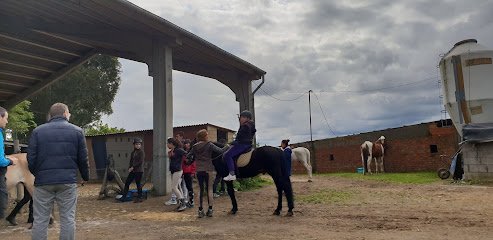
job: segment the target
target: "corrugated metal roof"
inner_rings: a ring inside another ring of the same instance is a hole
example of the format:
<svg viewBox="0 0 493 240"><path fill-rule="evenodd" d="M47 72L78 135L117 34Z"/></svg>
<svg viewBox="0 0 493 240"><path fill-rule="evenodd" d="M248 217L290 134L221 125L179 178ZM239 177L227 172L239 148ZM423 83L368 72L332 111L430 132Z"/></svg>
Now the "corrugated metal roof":
<svg viewBox="0 0 493 240"><path fill-rule="evenodd" d="M89 0L68 0L64 1L54 0L1 0L0 5L0 105L10 107L43 88L84 62L95 54L102 53L146 63L150 63L153 42L160 41L172 47L173 55L173 69L207 77L216 78L226 75L243 76L243 79L252 80L259 79L266 72L166 20L124 0L103 1Z"/></svg>

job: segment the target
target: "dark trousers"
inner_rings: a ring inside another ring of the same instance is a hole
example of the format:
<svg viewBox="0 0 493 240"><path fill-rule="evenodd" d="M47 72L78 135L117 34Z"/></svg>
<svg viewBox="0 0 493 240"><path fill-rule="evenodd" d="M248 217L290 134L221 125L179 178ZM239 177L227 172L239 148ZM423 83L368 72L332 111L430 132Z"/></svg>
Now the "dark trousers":
<svg viewBox="0 0 493 240"><path fill-rule="evenodd" d="M8 200L8 192L6 184L6 176L5 178L6 172L6 167L0 167L0 219L2 219L5 217L5 213L7 208Z"/></svg>
<svg viewBox="0 0 493 240"><path fill-rule="evenodd" d="M137 184L138 196L140 198L142 198L142 190L141 181L143 173L144 172L130 172L126 180L126 181L123 193L123 197L125 197L127 195L129 188L130 184L135 180L136 186Z"/></svg>
<svg viewBox="0 0 493 240"><path fill-rule="evenodd" d="M221 174L216 174L213 185L213 192L216 193L218 192L218 186L219 182L221 185L220 188L221 186L221 191L224 192L226 191L225 184L224 180L222 180L222 176L219 175Z"/></svg>
<svg viewBox="0 0 493 240"><path fill-rule="evenodd" d="M189 201L190 202L194 203L193 202L194 195L193 190L193 180L192 173L184 173L183 176L183 178L185 182L186 187L188 191L188 195Z"/></svg>
<svg viewBox="0 0 493 240"><path fill-rule="evenodd" d="M196 173L198 174L197 175L199 187L199 210L203 210L203 200L205 193L207 196L209 208L212 208L213 204L213 194L211 186L213 181L212 178L212 171L210 172L200 171Z"/></svg>

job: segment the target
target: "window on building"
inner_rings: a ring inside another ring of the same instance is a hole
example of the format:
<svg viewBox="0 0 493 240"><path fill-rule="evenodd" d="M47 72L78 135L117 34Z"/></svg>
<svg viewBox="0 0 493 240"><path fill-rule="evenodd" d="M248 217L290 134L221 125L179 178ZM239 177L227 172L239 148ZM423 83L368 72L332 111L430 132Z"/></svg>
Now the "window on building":
<svg viewBox="0 0 493 240"><path fill-rule="evenodd" d="M438 148L437 145L430 145L430 153L437 153L438 152Z"/></svg>
<svg viewBox="0 0 493 240"><path fill-rule="evenodd" d="M130 138L128 138L127 141L130 142Z"/></svg>
<svg viewBox="0 0 493 240"><path fill-rule="evenodd" d="M118 157L121 157L120 153L118 153Z"/></svg>
<svg viewBox="0 0 493 240"><path fill-rule="evenodd" d="M115 142L119 141L118 140L118 138L115 138Z"/></svg>
<svg viewBox="0 0 493 240"><path fill-rule="evenodd" d="M330 154L329 159L331 161L335 160L334 155L332 154Z"/></svg>
<svg viewBox="0 0 493 240"><path fill-rule="evenodd" d="M125 153L125 158L129 157L128 156L128 153Z"/></svg>
<svg viewBox="0 0 493 240"><path fill-rule="evenodd" d="M120 138L120 142L123 142L123 140L124 139Z"/></svg>

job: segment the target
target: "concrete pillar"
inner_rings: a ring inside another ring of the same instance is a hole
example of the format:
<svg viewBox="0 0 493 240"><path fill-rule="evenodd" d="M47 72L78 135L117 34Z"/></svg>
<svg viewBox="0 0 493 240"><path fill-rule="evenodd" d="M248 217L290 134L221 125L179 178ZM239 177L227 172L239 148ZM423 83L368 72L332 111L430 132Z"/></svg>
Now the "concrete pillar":
<svg viewBox="0 0 493 240"><path fill-rule="evenodd" d="M153 163L152 180L155 194L160 195L164 195L171 192L171 177L169 171L169 158L167 154L167 150L166 141L168 137L172 137L173 131L172 73L172 48L157 40L153 40L153 54L150 68L150 74L153 78Z"/></svg>
<svg viewBox="0 0 493 240"><path fill-rule="evenodd" d="M235 85L237 85L236 98L236 99L239 103L239 112L246 110L250 110L253 114L254 110L253 101L252 86L251 81L247 79L243 79L241 77Z"/></svg>

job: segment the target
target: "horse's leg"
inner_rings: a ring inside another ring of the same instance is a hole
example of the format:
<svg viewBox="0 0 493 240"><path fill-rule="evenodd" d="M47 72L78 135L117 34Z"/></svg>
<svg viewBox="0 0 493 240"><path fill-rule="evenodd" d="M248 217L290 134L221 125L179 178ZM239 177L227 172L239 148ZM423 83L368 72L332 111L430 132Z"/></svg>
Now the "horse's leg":
<svg viewBox="0 0 493 240"><path fill-rule="evenodd" d="M293 194L292 185L289 177L285 177L287 178L284 178L284 184L283 182L284 189L283 189L286 196L287 201L288 205L288 211L286 215L287 216L293 216L294 201Z"/></svg>
<svg viewBox="0 0 493 240"><path fill-rule="evenodd" d="M371 167L371 163L373 159L373 157L371 153L370 153L367 159L367 163L368 173L371 174L372 174Z"/></svg>
<svg viewBox="0 0 493 240"><path fill-rule="evenodd" d="M6 219L11 225L16 226L17 224L16 219L15 221L16 216L25 204L29 202L31 200L31 196L27 190L28 189L24 188L24 194L23 198L19 201L11 212L7 217ZM21 184L23 183L18 183Z"/></svg>
<svg viewBox="0 0 493 240"><path fill-rule="evenodd" d="M308 161L310 161L309 157L308 159L302 160L301 161L302 165L303 164L307 171L309 178L309 182L313 181L311 180L312 178L312 168Z"/></svg>
<svg viewBox="0 0 493 240"><path fill-rule="evenodd" d="M272 177L276 186L276 188L278 195L278 203L277 207L273 213L273 215L280 215L280 213L282 209L282 201L283 183L281 177L282 176L276 175L278 176L274 175Z"/></svg>
<svg viewBox="0 0 493 240"><path fill-rule="evenodd" d="M367 170L365 162L366 162L365 158L364 157L364 151L363 147L360 147L361 157L363 169L363 174L366 175Z"/></svg>
<svg viewBox="0 0 493 240"><path fill-rule="evenodd" d="M235 213L239 210L238 209L237 203L233 186L233 181L226 181L228 195L229 195L231 200L232 206L232 208L230 212L228 213L233 214L237 214Z"/></svg>

